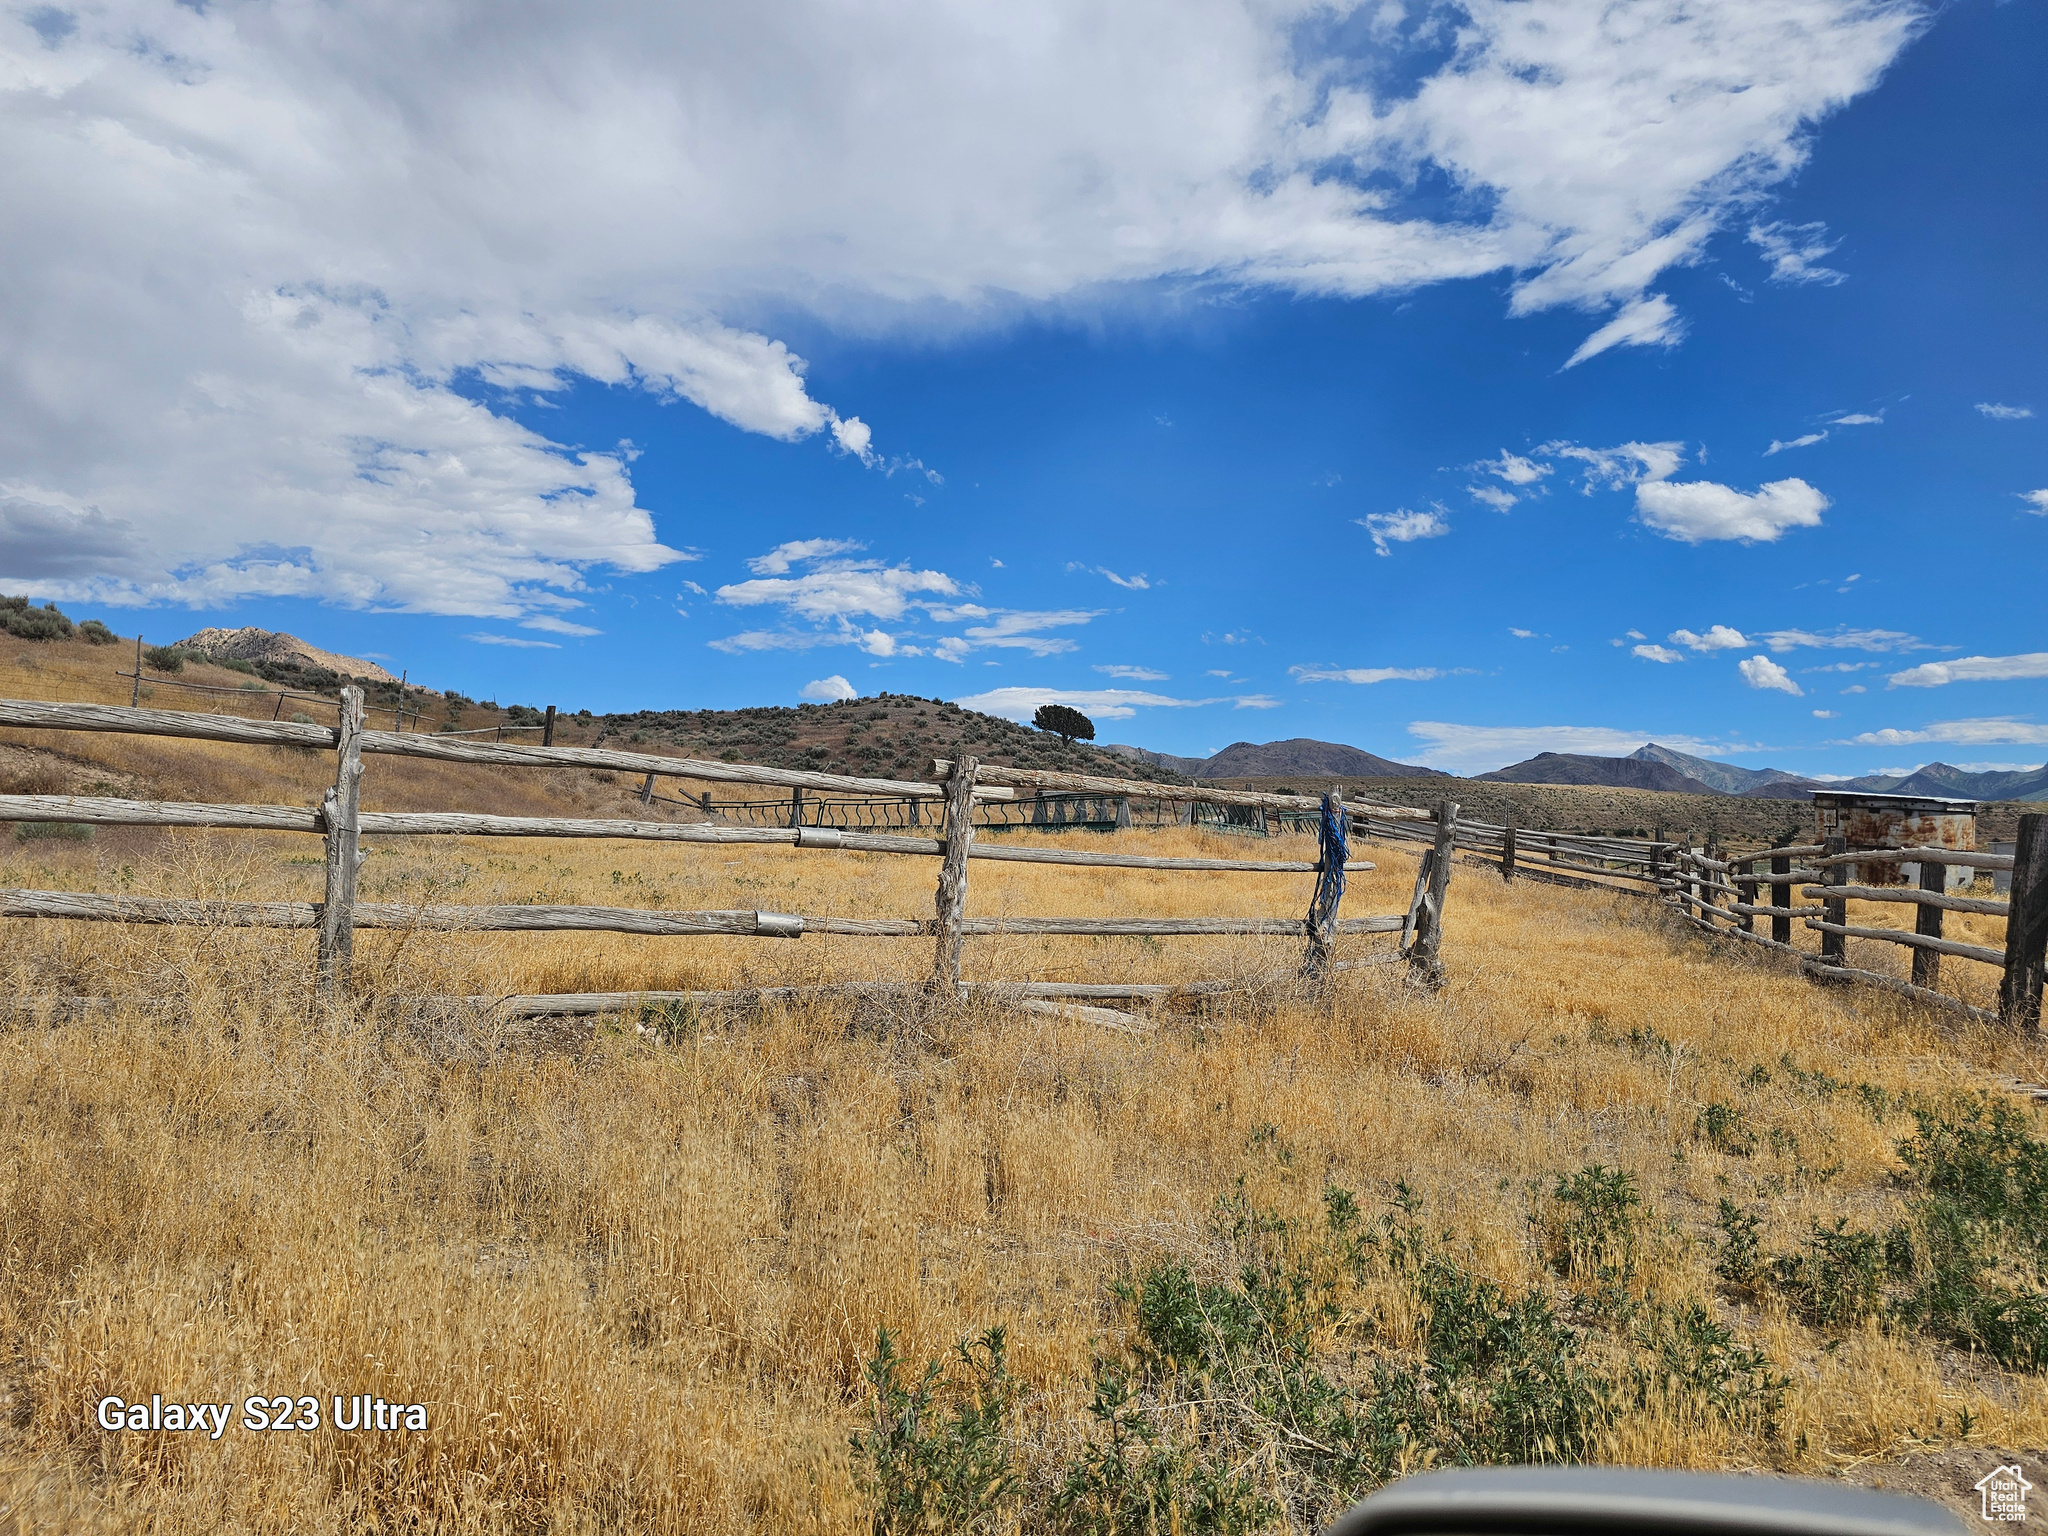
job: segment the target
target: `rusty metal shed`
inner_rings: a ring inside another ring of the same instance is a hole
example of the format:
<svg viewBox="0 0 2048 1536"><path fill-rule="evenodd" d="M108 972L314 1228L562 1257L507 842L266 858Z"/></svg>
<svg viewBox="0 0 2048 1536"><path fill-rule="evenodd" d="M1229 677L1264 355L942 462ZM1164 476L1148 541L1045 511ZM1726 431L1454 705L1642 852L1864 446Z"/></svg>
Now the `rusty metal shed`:
<svg viewBox="0 0 2048 1536"><path fill-rule="evenodd" d="M1849 850L1886 848L1935 847L1974 852L1978 801L1837 791L1813 791L1818 839L1843 837ZM1853 865L1848 883L1875 886L1919 884L1919 864L1875 861ZM1971 885L1977 871L1966 866L1947 866L1946 889L1957 889Z"/></svg>

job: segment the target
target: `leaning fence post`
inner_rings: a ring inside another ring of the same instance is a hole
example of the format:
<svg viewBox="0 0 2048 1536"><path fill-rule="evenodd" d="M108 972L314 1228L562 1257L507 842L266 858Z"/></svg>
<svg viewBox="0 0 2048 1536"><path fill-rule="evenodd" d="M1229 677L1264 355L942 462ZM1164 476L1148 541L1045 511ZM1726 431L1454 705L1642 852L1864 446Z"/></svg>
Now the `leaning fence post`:
<svg viewBox="0 0 2048 1536"><path fill-rule="evenodd" d="M551 704L546 706L543 729L544 731L542 743L544 747L552 747L554 743L555 730L557 717L557 705Z"/></svg>
<svg viewBox="0 0 2048 1536"><path fill-rule="evenodd" d="M1821 959L1838 966L1846 964L1846 935L1822 930ZM1846 924L1846 898L1830 897L1823 900L1823 923L1840 926ZM1851 865L1847 863L1829 863L1823 867L1823 884L1827 886L1847 885ZM1841 836L1824 839L1823 850L1825 856L1839 855L1847 851L1846 839Z"/></svg>
<svg viewBox="0 0 2048 1536"><path fill-rule="evenodd" d="M1502 852L1500 869L1504 883L1511 883L1515 876L1518 851L1518 829L1512 821L1505 826L1503 833Z"/></svg>
<svg viewBox="0 0 2048 1536"><path fill-rule="evenodd" d="M2048 970L2048 816L2037 813L2020 816L2010 888L2004 971L1999 1000L1999 1013L2009 1026L2038 1033L2043 999L2044 970Z"/></svg>
<svg viewBox="0 0 2048 1536"><path fill-rule="evenodd" d="M1306 919L1308 944L1299 974L1320 982L1328 977L1337 933L1338 911L1344 892L1348 847L1348 820L1338 792L1332 791L1324 793L1319 824L1320 856L1318 877Z"/></svg>
<svg viewBox="0 0 2048 1536"><path fill-rule="evenodd" d="M317 990L320 997L331 999L348 984L353 945L353 910L362 855L359 846L360 783L363 771L360 744L364 710L363 690L350 685L341 691L338 715L336 782L323 796L322 814L326 835L325 885L318 938Z"/></svg>
<svg viewBox="0 0 2048 1536"><path fill-rule="evenodd" d="M963 920L966 897L969 849L973 840L973 790L979 764L975 756L963 756L954 762L945 784L944 811L944 852L936 891L936 950L932 989L949 997L958 997L962 983Z"/></svg>
<svg viewBox="0 0 2048 1536"><path fill-rule="evenodd" d="M1931 989L1939 987L1941 954L1930 949L1914 948L1912 952L1911 977L1913 984ZM1944 912L1941 907L1923 901L1916 908L1915 934L1939 939L1943 936ZM1920 862L1918 888L1923 893L1943 893L1946 887L1947 866L1927 859Z"/></svg>
<svg viewBox="0 0 2048 1536"><path fill-rule="evenodd" d="M1782 912L1774 910L1771 920L1771 937L1774 942L1787 945L1791 943L1791 908L1793 904L1792 885L1788 882L1773 882L1770 905L1775 909L1782 908ZM1772 876L1789 876L1792 866L1791 856L1778 854L1769 861Z"/></svg>
<svg viewBox="0 0 2048 1536"><path fill-rule="evenodd" d="M1416 916L1415 937L1409 952L1411 976L1432 991L1441 988L1446 975L1440 958L1443 911L1454 849L1456 821L1459 809L1457 803L1445 799L1439 803L1436 812L1437 824L1428 881Z"/></svg>

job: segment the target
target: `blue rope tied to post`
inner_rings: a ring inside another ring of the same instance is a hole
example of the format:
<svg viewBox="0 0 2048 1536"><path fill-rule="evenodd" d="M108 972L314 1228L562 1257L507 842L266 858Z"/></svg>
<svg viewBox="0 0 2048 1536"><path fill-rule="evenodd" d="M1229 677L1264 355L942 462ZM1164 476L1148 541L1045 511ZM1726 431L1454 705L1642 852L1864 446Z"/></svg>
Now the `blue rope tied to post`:
<svg viewBox="0 0 2048 1536"><path fill-rule="evenodd" d="M1321 976L1327 972L1335 936L1337 913L1345 889L1345 870L1348 859L1348 816L1335 792L1324 793L1319 824L1321 870L1307 916L1309 947L1302 966L1303 975Z"/></svg>

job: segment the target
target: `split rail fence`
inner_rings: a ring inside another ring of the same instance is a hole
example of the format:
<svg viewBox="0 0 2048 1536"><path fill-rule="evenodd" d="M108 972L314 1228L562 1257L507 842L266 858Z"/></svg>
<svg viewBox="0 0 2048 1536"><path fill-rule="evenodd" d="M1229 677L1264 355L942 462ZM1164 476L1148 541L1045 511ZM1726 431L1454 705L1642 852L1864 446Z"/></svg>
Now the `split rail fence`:
<svg viewBox="0 0 2048 1536"><path fill-rule="evenodd" d="M1238 792L983 766L972 758L934 764L934 782L885 780L608 750L480 741L365 729L363 693L342 689L337 726L90 704L0 700L0 727L49 731L113 732L330 751L336 756L335 780L318 807L155 802L71 795L0 795L0 821L279 831L318 835L326 847L322 901L237 902L23 889L0 889L0 917L315 930L319 993L331 999L347 989L356 933L361 930L602 931L651 936L717 935L795 940L806 934L935 939L932 989L961 996L963 941L993 934L1132 936L1296 935L1308 940L1299 975L1316 982L1343 968L1406 958L1425 985L1440 985L1442 917L1458 823L1455 803L1429 811L1339 799ZM852 918L744 910L678 911L574 905L416 905L364 902L356 894L363 835L553 837L716 845L777 844L808 850L930 857L939 861L934 917ZM658 779L770 786L794 794L876 797L934 806L939 836L894 836L807 825L788 827L512 816L467 812L374 812L361 809L364 759L383 755L503 767L621 770ZM1315 861L1154 857L976 841L976 805L1014 802L1019 790L1168 804L1198 803L1318 819L1322 855ZM1198 873L1313 873L1316 887L1304 918L968 917L965 913L969 864L975 860ZM1349 858L1348 825L1354 816L1405 831L1427 824L1430 845L1406 913L1341 918L1345 871L1375 867ZM1034 1007L1056 1006L1039 1000L1142 999L1228 990L1243 983L1066 983L1023 980L985 985ZM664 1002L709 1002L750 993L652 992L513 997L488 1001L514 1016L604 1013ZM1398 953L1351 961L1336 958L1340 937L1399 933Z"/></svg>
<svg viewBox="0 0 2048 1536"><path fill-rule="evenodd" d="M1936 848L1849 849L1844 838L1724 856L1666 841L1538 832L1468 820L1456 823L1455 849L1498 866L1505 878L1534 878L1581 888L1621 889L1658 897L1689 923L1709 933L1787 954L1812 976L1870 985L1991 1024L2039 1030L2048 947L2048 816L2022 815L2014 854ZM1940 989L1943 956L1998 968L1997 1010L1983 1009ZM2003 917L2007 930L2002 947L1961 942L1943 935L1944 913L1954 911ZM1910 951L1910 981L1849 963L1849 939L1888 943ZM1945 874L1950 865L2009 875L2009 893L2003 898L1949 893ZM1848 902L1915 907L1913 930L1848 922ZM1917 884L1854 884L1859 869L1889 864L1918 865ZM1366 819L1364 828L1378 840L1414 839L1413 826ZM1818 955L1793 944L1793 919L1820 936ZM1758 918L1769 919L1770 934L1758 932Z"/></svg>

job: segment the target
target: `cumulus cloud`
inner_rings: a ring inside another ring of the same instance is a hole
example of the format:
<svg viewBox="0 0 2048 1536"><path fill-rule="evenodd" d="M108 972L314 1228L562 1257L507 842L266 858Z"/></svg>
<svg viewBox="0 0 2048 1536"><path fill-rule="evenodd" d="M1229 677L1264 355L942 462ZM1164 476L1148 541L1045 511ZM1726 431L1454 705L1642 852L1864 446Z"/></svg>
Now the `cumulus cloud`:
<svg viewBox="0 0 2048 1536"><path fill-rule="evenodd" d="M1474 470L1489 474L1518 487L1526 487L1537 484L1541 479L1552 473L1552 466L1537 462L1529 457L1517 455L1504 449L1497 458L1478 461L1470 467Z"/></svg>
<svg viewBox="0 0 2048 1536"><path fill-rule="evenodd" d="M1093 670L1106 675L1128 681L1168 681L1170 675L1150 668L1132 665L1113 664L1093 666ZM1210 675L1229 676L1227 672Z"/></svg>
<svg viewBox="0 0 2048 1536"><path fill-rule="evenodd" d="M1753 224L1748 233L1748 240L1757 246L1771 269L1770 280L1785 283L1834 285L1844 281L1846 274L1820 265L1820 260L1832 252L1838 243L1827 241L1825 224L1820 222L1797 224L1775 222L1770 224Z"/></svg>
<svg viewBox="0 0 2048 1536"><path fill-rule="evenodd" d="M1505 513L1517 503L1518 499L1515 494L1499 486L1477 485L1466 487L1468 493L1476 500L1499 512Z"/></svg>
<svg viewBox="0 0 2048 1536"><path fill-rule="evenodd" d="M1632 654L1637 658L1662 664L1681 663L1686 659L1682 653L1664 646L1655 644L1638 644L1632 648Z"/></svg>
<svg viewBox="0 0 2048 1536"><path fill-rule="evenodd" d="M1622 757L1653 741L1683 752L1716 757L1751 749L1706 741L1688 735L1594 726L1552 725L1530 726L1477 726L1435 721L1414 721L1406 729L1424 746L1402 755L1404 759L1462 774L1489 771L1545 752Z"/></svg>
<svg viewBox="0 0 2048 1536"><path fill-rule="evenodd" d="M1713 482L1645 482L1636 487L1637 514L1646 525L1672 539L1688 543L1722 540L1773 542L1789 528L1820 526L1821 512L1830 505L1828 497L1801 479L1793 478L1765 484L1752 494Z"/></svg>
<svg viewBox="0 0 2048 1536"><path fill-rule="evenodd" d="M1450 532L1450 526L1441 506L1419 512L1401 509L1389 514L1372 514L1355 522L1369 531L1378 555L1385 557L1391 554L1390 545L1444 536Z"/></svg>
<svg viewBox="0 0 2048 1536"><path fill-rule="evenodd" d="M2048 726L2010 717L1991 717L1937 722L1918 729L1889 728L1862 734L1852 739L1854 744L1892 746L1946 743L1965 745L2048 745Z"/></svg>
<svg viewBox="0 0 2048 1536"><path fill-rule="evenodd" d="M859 691L843 676L835 674L806 683L799 691L799 696L806 700L821 702L833 702L849 700L859 696Z"/></svg>
<svg viewBox="0 0 2048 1536"><path fill-rule="evenodd" d="M1726 625L1714 624L1702 635L1684 628L1674 631L1666 638L1696 652L1708 652L1749 647L1752 642L1738 630Z"/></svg>
<svg viewBox="0 0 2048 1536"><path fill-rule="evenodd" d="M1340 682L1361 685L1370 685L1393 680L1418 681L1433 680L1445 674L1438 668L1339 668L1297 665L1289 668L1290 675L1300 682Z"/></svg>
<svg viewBox="0 0 2048 1536"><path fill-rule="evenodd" d="M623 0L481 12L468 0L363 8L119 0L103 7L20 9L0 18L0 187L9 295L0 319L0 479L28 505L98 511L12 540L28 564L0 572L13 589L108 600L225 602L256 593L511 619L583 605L593 571L645 572L686 557L686 544L638 503L628 447L577 447L516 421L514 405L592 383L640 391L782 442L818 439L878 470L922 465L882 457L865 420L812 394L804 360L744 317L799 311L845 333L897 326L941 335L1160 281L1353 296L1490 273L1510 274L1513 314L1569 305L1612 316L1577 353L1670 340L1680 322L1653 284L1801 166L1812 125L1873 85L1923 22L1904 0L1644 0L1623 25L1588 0L1468 6L1456 30L1305 26L1300 5L1141 0L1109 10L1056 0L1023 24L1004 6L650 8ZM1450 213L1398 191L1427 171L1470 194Z"/></svg>
<svg viewBox="0 0 2048 1536"><path fill-rule="evenodd" d="M1744 682L1752 689L1780 691L1796 696L1803 696L1803 691L1783 666L1764 655L1760 654L1738 663L1738 671Z"/></svg>
<svg viewBox="0 0 2048 1536"><path fill-rule="evenodd" d="M2006 421L2028 419L2035 414L2031 407L2010 405L1988 402L1980 402L1974 407L1989 419Z"/></svg>
<svg viewBox="0 0 2048 1536"><path fill-rule="evenodd" d="M954 594L962 590L953 579L941 572L900 566L886 569L871 561L832 566L793 577L758 578L717 588L716 601L733 606L779 605L799 617L816 622L866 616L892 621L903 616L916 593Z"/></svg>
<svg viewBox="0 0 2048 1536"><path fill-rule="evenodd" d="M1825 432L1806 434L1789 441L1773 440L1763 456L1772 456L1781 452L1813 445L1826 440L1829 435Z"/></svg>
<svg viewBox="0 0 2048 1536"><path fill-rule="evenodd" d="M1927 663L1891 674L1888 679L1889 687L1937 687L1957 682L1978 681L2007 681L2048 677L2048 652L1999 656L1972 656L1949 661Z"/></svg>

